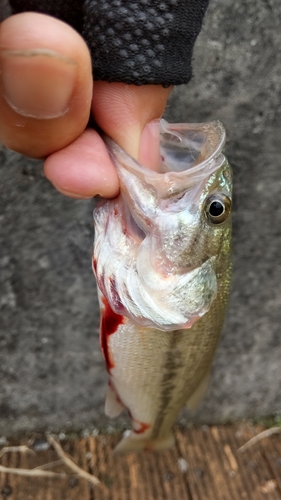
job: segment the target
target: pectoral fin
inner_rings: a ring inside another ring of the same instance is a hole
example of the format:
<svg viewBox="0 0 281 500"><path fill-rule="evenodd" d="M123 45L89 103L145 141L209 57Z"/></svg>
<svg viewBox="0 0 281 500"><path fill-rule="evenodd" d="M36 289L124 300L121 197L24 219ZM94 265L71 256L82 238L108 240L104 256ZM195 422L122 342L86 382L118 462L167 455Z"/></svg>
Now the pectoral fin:
<svg viewBox="0 0 281 500"><path fill-rule="evenodd" d="M203 399L208 388L210 379L210 374L209 370L197 387L196 389L188 400L186 404L189 410L195 410L199 405Z"/></svg>
<svg viewBox="0 0 281 500"><path fill-rule="evenodd" d="M105 414L111 418L115 418L116 417L125 409L124 405L123 405L111 384L109 383L108 385L105 404Z"/></svg>

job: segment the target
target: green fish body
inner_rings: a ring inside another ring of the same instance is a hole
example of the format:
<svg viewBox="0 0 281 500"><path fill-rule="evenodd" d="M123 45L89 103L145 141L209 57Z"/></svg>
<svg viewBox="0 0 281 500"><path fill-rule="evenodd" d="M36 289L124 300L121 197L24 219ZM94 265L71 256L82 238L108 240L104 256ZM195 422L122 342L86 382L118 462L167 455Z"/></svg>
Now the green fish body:
<svg viewBox="0 0 281 500"><path fill-rule="evenodd" d="M146 449L164 449L174 444L172 428L179 412L187 404L193 407L205 388L211 364L223 324L229 294L231 271L231 220L232 176L230 167L222 151L225 139L224 129L218 121L207 124L170 124L160 121L160 156L159 169L156 173L141 166L110 139L106 141L120 179L120 195L115 199L102 202L94 213L96 233L93 262L99 290L101 313L101 344L109 375L109 383L105 411L113 418L126 408L131 418L133 430L127 432L116 450L121 452Z"/></svg>

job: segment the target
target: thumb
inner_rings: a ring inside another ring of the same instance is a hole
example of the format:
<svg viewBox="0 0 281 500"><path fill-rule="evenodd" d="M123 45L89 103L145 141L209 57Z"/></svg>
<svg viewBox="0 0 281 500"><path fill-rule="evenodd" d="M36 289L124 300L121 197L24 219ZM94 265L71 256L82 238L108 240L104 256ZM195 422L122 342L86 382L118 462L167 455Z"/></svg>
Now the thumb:
<svg viewBox="0 0 281 500"><path fill-rule="evenodd" d="M171 91L172 87L167 88L157 85L152 85L138 86L121 83L96 82L93 95L92 110L95 121L107 135L108 135L128 153L148 168L154 169L157 168L159 153L159 136L157 120L161 117L164 111L168 97Z"/></svg>

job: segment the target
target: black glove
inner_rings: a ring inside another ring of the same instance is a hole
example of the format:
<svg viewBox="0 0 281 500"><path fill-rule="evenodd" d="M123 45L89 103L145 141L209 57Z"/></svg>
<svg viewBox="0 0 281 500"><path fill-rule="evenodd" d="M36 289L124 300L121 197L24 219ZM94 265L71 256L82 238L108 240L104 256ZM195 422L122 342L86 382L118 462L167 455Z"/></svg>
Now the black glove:
<svg viewBox="0 0 281 500"><path fill-rule="evenodd" d="M85 39L91 52L92 58L94 79L112 82L121 82L140 85L145 84L161 84L165 86L187 83L192 76L191 63L193 47L202 24L204 14L209 0L83 0L37 0L10 0L10 4L14 13L26 11L35 11L51 15L60 19L74 27Z"/></svg>

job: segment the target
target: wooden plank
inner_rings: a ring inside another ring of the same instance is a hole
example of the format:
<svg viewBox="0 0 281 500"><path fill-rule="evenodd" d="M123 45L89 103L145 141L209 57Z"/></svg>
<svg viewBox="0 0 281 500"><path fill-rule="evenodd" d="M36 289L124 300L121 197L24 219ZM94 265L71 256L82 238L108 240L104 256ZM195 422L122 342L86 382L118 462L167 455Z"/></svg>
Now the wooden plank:
<svg viewBox="0 0 281 500"><path fill-rule="evenodd" d="M77 478L74 474L72 478L68 482L69 486L67 495L64 500L76 500L80 498L84 500L91 500L91 488L90 483L86 480L82 478ZM64 447L71 459L80 467L84 470L88 472L88 462L86 457L87 453L86 439L84 438L78 440L72 440L69 447ZM68 473L71 473L70 469Z"/></svg>
<svg viewBox="0 0 281 500"><path fill-rule="evenodd" d="M239 463L239 467L241 478L244 487L248 493L249 499L256 500L262 500L260 493L257 489L256 479L252 473L252 469L256 467L255 461L248 460L250 459L237 451L239 447L247 441L248 435L244 424L237 427L234 433L230 433L228 432L227 436L228 442L232 444L233 449L237 452L237 459Z"/></svg>
<svg viewBox="0 0 281 500"><path fill-rule="evenodd" d="M202 461L199 462L197 457L196 448L191 442L191 436L190 431L185 435L177 429L176 434L176 439L179 456L179 460L183 460L186 465L186 488L192 500L198 500L206 498L207 486L205 480L205 471L206 467L204 463L202 468Z"/></svg>
<svg viewBox="0 0 281 500"><path fill-rule="evenodd" d="M127 463L129 472L129 480L128 497L132 500L146 500L144 490L144 476L143 471L141 465L140 456L134 453L129 453L126 458Z"/></svg>
<svg viewBox="0 0 281 500"><path fill-rule="evenodd" d="M53 470L67 473L67 477L53 478L33 478L0 473L0 500L78 500L281 500L281 435L277 434L254 445L242 454L237 452L238 448L260 430L258 426L252 426L243 423L234 426L193 428L182 431L176 429L176 445L172 450L161 452L130 453L122 456L114 455L112 451L121 437L117 435L101 436L91 436L73 440L69 439L61 442L62 447L82 469L98 477L107 488L94 487L86 480L75 477L65 465L57 465ZM0 464L9 467L30 469L59 459L56 453L52 448L37 450L35 454L15 452L3 455L0 459ZM47 444L44 435L41 439L41 445ZM26 440L21 444L31 444Z"/></svg>
<svg viewBox="0 0 281 500"><path fill-rule="evenodd" d="M144 495L145 500L154 500L156 499L156 495L154 485L154 481L152 480L153 474L153 469L151 469L151 466L148 460L147 454L140 454L139 457L140 469L141 467L143 482L143 489L142 487L145 497Z"/></svg>
<svg viewBox="0 0 281 500"><path fill-rule="evenodd" d="M276 493L277 497L281 496L281 434L274 434L271 436L263 439L257 443L253 445L252 454L258 449L268 467L268 470L272 477L266 482L262 488L268 494L268 490L273 491L277 490Z"/></svg>
<svg viewBox="0 0 281 500"><path fill-rule="evenodd" d="M93 436L89 436L85 442L85 456L86 462L84 466L88 468L88 472L98 478L101 483L101 486L95 486L88 484L90 492L89 500L109 500L111 497L110 487L112 486L112 470L113 470L110 458L111 454L111 449L109 455L106 446L108 440L103 436L99 439ZM89 456L87 460L87 455Z"/></svg>
<svg viewBox="0 0 281 500"><path fill-rule="evenodd" d="M88 437L88 450L89 458L88 469L89 473L93 474L94 475L100 480L99 476L98 463L98 455L96 438L92 435ZM96 488L91 488L91 496L94 500L98 500L99 494L95 489Z"/></svg>
<svg viewBox="0 0 281 500"><path fill-rule="evenodd" d="M112 455L112 462L114 469L115 473L114 478L114 497L113 495L114 500L129 500L129 476L130 472L126 456L122 455L118 456L119 455Z"/></svg>
<svg viewBox="0 0 281 500"><path fill-rule="evenodd" d="M14 479L10 474L6 474L2 472L0 472L0 492L3 499L4 500L8 498L12 498L12 494L15 500L16 498L14 494L16 491L17 486L14 481ZM10 454L6 453L1 457L1 463L4 467L8 467L10 466L9 461L9 455Z"/></svg>
<svg viewBox="0 0 281 500"><path fill-rule="evenodd" d="M220 487L224 484L227 490L226 498L230 498L234 500L239 500L244 497L241 497L241 492L237 491L238 490L235 479L239 473L239 469L238 464L231 445L223 440L220 434L217 426L210 428L209 437L209 443L210 449L214 459L214 463L220 464L216 469L216 473L219 478L215 479L220 481Z"/></svg>
<svg viewBox="0 0 281 500"><path fill-rule="evenodd" d="M44 494L44 498L48 500L50 496L50 487L53 482L56 484L56 487L61 485L61 478L56 478L50 479L41 477L31 478L11 474L7 474L7 479L11 485L11 495L3 495L12 500L36 500L42 498L42 494ZM7 453L1 460L1 464L6 466L11 468L15 467L18 469L29 469L41 465L42 461L52 461L58 457L49 458L50 453L44 454L44 458L40 459L40 455L34 453L34 454L18 452L11 453ZM63 484L63 491L65 488L65 484ZM2 481L1 486L2 488Z"/></svg>
<svg viewBox="0 0 281 500"><path fill-rule="evenodd" d="M163 499L168 500L172 498L178 498L178 494L180 486L179 475L177 464L177 457L175 461L171 458L172 454L172 451L164 451L162 452L154 453L154 461L157 465L158 472L157 476L159 477L160 481L158 481L159 485L157 490L158 496L157 498L161 498L161 494ZM188 500L185 493L183 499L184 500Z"/></svg>
<svg viewBox="0 0 281 500"><path fill-rule="evenodd" d="M275 474L276 481L278 486L279 493L281 499L281 434L277 435L279 436L274 436L272 443L272 446L269 452L269 454L272 449L273 453L272 460L273 460L272 467Z"/></svg>
<svg viewBox="0 0 281 500"><path fill-rule="evenodd" d="M143 454L143 460L146 468L148 481L151 483L153 493L155 499L160 498L164 500L165 498L165 493L161 471L159 473L159 466L158 462L159 454L157 453L147 452Z"/></svg>
<svg viewBox="0 0 281 500"><path fill-rule="evenodd" d="M244 452L240 454L241 458L241 462L247 472L247 478L252 486L253 495L254 499L261 500L266 498L268 500L280 500L280 495L277 488L276 479L272 471L268 466L268 464L262 454L262 448L260 443L253 446ZM244 425L240 434L236 434L238 445L239 448L241 446L259 432L259 428L245 424Z"/></svg>
<svg viewBox="0 0 281 500"><path fill-rule="evenodd" d="M228 473L231 477L232 481L233 489L238 495L238 498L249 500L255 500L252 494L253 493L251 487L248 482L247 477L244 466L241 462L241 458L237 450L238 446L235 440L235 427L227 427L221 426L219 429L219 435L221 440L221 444L227 457L229 463L229 467L226 466L226 471L228 468Z"/></svg>
<svg viewBox="0 0 281 500"><path fill-rule="evenodd" d="M216 452L216 448L213 443L212 429L205 425L201 431L201 429L196 431L198 443L201 447L201 453L206 455L207 462L207 466L208 476L213 484L214 491L215 495L214 498L221 500L232 500L229 486L228 481L229 478L225 476L221 462L218 457Z"/></svg>
<svg viewBox="0 0 281 500"><path fill-rule="evenodd" d="M12 500L16 500L18 497L18 481L14 481L12 476L7 474L4 480L5 484L4 483L4 487L1 488L1 494L4 499L8 498ZM1 463L3 465L7 467L12 467L17 469L19 461L19 457L18 453L7 453L5 457L2 458ZM0 480L0 485L1 483L1 478Z"/></svg>
<svg viewBox="0 0 281 500"><path fill-rule="evenodd" d="M171 484L174 494L173 494L176 498L180 498L184 500L192 500L192 499L186 478L187 468L187 463L182 462L182 457L180 457L179 449L176 446L166 453L165 458L168 467L172 471L174 476Z"/></svg>

